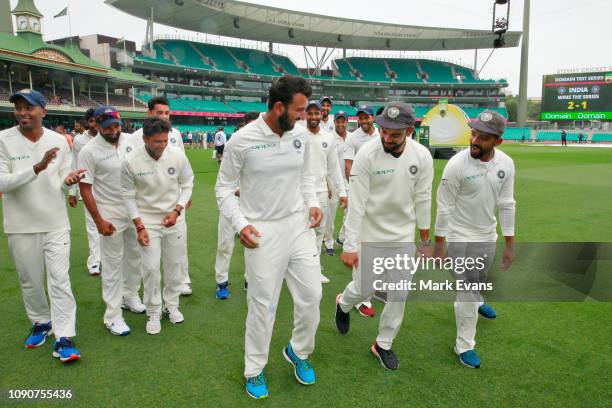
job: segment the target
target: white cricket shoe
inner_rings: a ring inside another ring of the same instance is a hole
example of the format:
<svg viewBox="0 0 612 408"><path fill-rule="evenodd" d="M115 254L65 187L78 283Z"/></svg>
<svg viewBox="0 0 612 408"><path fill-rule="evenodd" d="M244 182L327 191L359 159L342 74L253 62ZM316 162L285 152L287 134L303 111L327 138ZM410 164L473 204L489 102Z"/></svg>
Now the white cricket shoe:
<svg viewBox="0 0 612 408"><path fill-rule="evenodd" d="M182 313L179 311L178 307L170 307L165 310L165 311L168 315L169 320L172 324L176 324L180 323L184 321L184 317Z"/></svg>
<svg viewBox="0 0 612 408"><path fill-rule="evenodd" d="M182 296L188 296L192 294L192 289L190 285L191 284L185 284L181 287L180 294Z"/></svg>
<svg viewBox="0 0 612 408"><path fill-rule="evenodd" d="M161 331L161 317L160 315L156 313L152 313L149 317L147 322L146 325L146 331L147 333L152 335L159 334Z"/></svg>
<svg viewBox="0 0 612 408"><path fill-rule="evenodd" d="M130 334L130 329L128 325L127 325L122 317L119 317L113 322L109 324L106 324L106 326L113 335L118 336L125 336L129 334Z"/></svg>
<svg viewBox="0 0 612 408"><path fill-rule="evenodd" d="M324 283L325 284L330 282L330 279L325 276L326 275L321 274L321 283Z"/></svg>
<svg viewBox="0 0 612 408"><path fill-rule="evenodd" d="M128 299L124 298L123 301L122 305L122 309L129 310L134 313L140 314L145 313L146 309L145 305L141 302L139 298Z"/></svg>

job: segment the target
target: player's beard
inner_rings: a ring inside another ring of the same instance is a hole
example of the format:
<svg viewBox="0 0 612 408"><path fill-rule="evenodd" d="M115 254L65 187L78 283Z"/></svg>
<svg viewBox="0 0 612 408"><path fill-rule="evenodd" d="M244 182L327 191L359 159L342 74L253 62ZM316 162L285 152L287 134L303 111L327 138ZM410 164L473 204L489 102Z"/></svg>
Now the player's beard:
<svg viewBox="0 0 612 408"><path fill-rule="evenodd" d="M282 132L285 132L290 131L294 128L295 124L294 120L293 123L289 117L287 108L284 112L281 116L278 117L278 125Z"/></svg>
<svg viewBox="0 0 612 408"><path fill-rule="evenodd" d="M491 152L493 148L487 149L483 148L483 147L472 144L470 144L470 153L471 157L475 159L479 159L487 155Z"/></svg>
<svg viewBox="0 0 612 408"><path fill-rule="evenodd" d="M148 153L153 159L157 160L162 156L163 152L163 151L159 154L153 149L152 149L147 145L145 143L145 148Z"/></svg>
<svg viewBox="0 0 612 408"><path fill-rule="evenodd" d="M100 133L105 140L109 143L112 144L117 143L120 137L121 133L122 132L120 132L105 134L101 132Z"/></svg>
<svg viewBox="0 0 612 408"><path fill-rule="evenodd" d="M319 120L307 120L307 126L310 131L313 131L317 129L317 127L319 127L321 121Z"/></svg>
<svg viewBox="0 0 612 408"><path fill-rule="evenodd" d="M386 144L383 139L382 141L383 147L384 152L389 154L398 153L397 150L405 143L406 139L406 135L403 140L400 142L393 143L391 144Z"/></svg>

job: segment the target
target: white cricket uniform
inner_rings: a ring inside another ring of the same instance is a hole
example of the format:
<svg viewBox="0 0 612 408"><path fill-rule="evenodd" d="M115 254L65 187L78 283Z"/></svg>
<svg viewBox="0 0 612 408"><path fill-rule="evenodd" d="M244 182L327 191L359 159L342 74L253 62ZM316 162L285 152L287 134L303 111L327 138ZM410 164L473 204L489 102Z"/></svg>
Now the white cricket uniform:
<svg viewBox="0 0 612 408"><path fill-rule="evenodd" d="M185 246L185 257L182 261L181 266L181 272L183 275L182 279L184 284L190 284L191 282L189 274L189 266L187 254L187 223L185 218L185 233L183 242ZM182 136L179 130L175 128L172 128L168 136L168 145L178 148L185 153L185 149ZM144 146L143 133L143 128L141 128L131 134L131 141L134 147L137 148ZM186 219L186 211L182 214Z"/></svg>
<svg viewBox="0 0 612 408"><path fill-rule="evenodd" d="M344 155L345 167L347 159L353 161L355 160L356 155L363 145L373 139L380 139L380 135L378 129L374 126L374 131L372 135L365 133L360 126L354 132L347 134L345 144ZM370 299L368 299L362 303L370 308L371 306ZM340 232L346 234L344 222ZM349 190L350 188L350 182L349 184ZM346 175L346 170L344 174ZM346 217L344 221L346 222ZM349 205L350 207L350 200Z"/></svg>
<svg viewBox="0 0 612 408"><path fill-rule="evenodd" d="M349 196L349 208L345 226L346 239L344 243L344 252L361 254L361 242L380 243L399 243L412 244L410 257L414 255L415 226L421 229L429 229L431 213L431 194L433 175L433 160L427 148L407 137L403 154L398 158L384 152L380 138L376 138L364 145L355 158L351 172ZM381 348L390 350L393 340L399 331L403 318L406 300L387 302L381 315L378 334L376 341ZM375 291L373 287L361 287L363 262L359 262L359 267L353 269L353 280L346 287L340 299L340 307L346 312L356 305L371 297ZM413 276L409 273L408 280Z"/></svg>
<svg viewBox="0 0 612 408"><path fill-rule="evenodd" d="M87 264L88 269L100 264L100 251L99 234L96 225L87 208L83 205L86 224L86 229L88 241L89 253ZM92 136L88 131L84 133L76 135L73 142L73 163L76 170L78 161L78 156L83 147L96 136ZM73 189L71 189L70 195L74 196L78 196L78 185L75 185Z"/></svg>
<svg viewBox="0 0 612 408"><path fill-rule="evenodd" d="M225 146L225 145L227 142L227 138L226 134L222 131L220 131L215 134L215 142L214 142L216 147Z"/></svg>
<svg viewBox="0 0 612 408"><path fill-rule="evenodd" d="M187 158L182 150L168 146L158 160L154 160L142 145L126 156L121 168L121 192L131 221L140 217L149 235L149 246L139 246L142 257L144 288L144 302L148 315L155 314L160 315L162 310L162 297L167 308L178 307L183 278L181 268L186 251L185 240L185 221L182 214L178 217L175 225L171 227L162 226L162 221L178 204L185 208L192 194L194 174ZM164 288L162 294L161 287L160 257L164 268Z"/></svg>
<svg viewBox="0 0 612 408"><path fill-rule="evenodd" d="M345 186L338 162L337 146L332 134L321 129L316 134L307 129L308 138L310 143L309 166L315 179L315 191L321 208L323 213L323 219L320 226L315 229L316 241L318 251L320 251L327 226L328 223L332 222L329 207L328 183L333 185L333 189L339 192L339 197L346 197L346 193Z"/></svg>
<svg viewBox="0 0 612 408"><path fill-rule="evenodd" d="M46 323L51 321L56 338L75 336L76 306L69 279L70 237L70 226L66 207L64 191L69 189L64 183L64 179L72 170L72 155L65 137L46 128L37 143L30 142L16 126L0 132L0 192L2 192L3 226L8 238L8 245L18 274L27 316L32 323ZM48 150L58 147L59 151L47 168L36 175L32 167L40 161ZM47 288L50 304L45 293L45 267L47 271Z"/></svg>
<svg viewBox="0 0 612 408"><path fill-rule="evenodd" d="M239 232L250 224L260 232L259 247L254 249L245 249L245 261L249 289L247 295L248 309L245 338L245 378L257 376L267 363L269 348L279 295L284 279L294 300L294 327L290 343L295 353L301 359L307 358L314 349L315 336L319 321L319 306L322 292L320 267L317 256L314 231L309 228L308 207L319 207L314 188L314 179L307 165L310 146L305 129L299 126L279 137L266 125L263 115L236 132L227 145L224 159L221 165L216 184L216 194L220 211L231 220L234 231ZM234 193L239 184L241 189L240 206Z"/></svg>
<svg viewBox="0 0 612 408"><path fill-rule="evenodd" d="M324 239L326 249L334 249L334 224L339 201L339 192L334 188L332 192L332 197L329 201L328 208L329 206L329 215L328 219L331 221L326 224ZM345 188L345 192L347 189L347 184L345 176L344 152L345 148L345 139L338 135L334 129L333 133L336 144L336 150L338 158L338 163L342 178ZM342 227L339 234L339 240L344 242L344 230ZM343 225L346 214L345 210L343 211ZM348 133L344 136L348 138Z"/></svg>
<svg viewBox="0 0 612 408"><path fill-rule="evenodd" d="M218 239L215 263L215 279L217 284L220 284L229 281L229 268L235 242L235 233L230 218L225 217L220 211L218 223Z"/></svg>
<svg viewBox="0 0 612 408"><path fill-rule="evenodd" d="M329 133L334 133L335 131L335 126L334 119L333 115L329 115L328 118L327 122L321 120L320 125L319 125L321 129L322 130Z"/></svg>
<svg viewBox="0 0 612 408"><path fill-rule="evenodd" d="M133 150L131 135L122 133L116 147L107 142L101 134L88 143L81 151L78 158L80 167L86 170L85 175L81 183L91 184L95 201L98 211L103 219L113 224L116 230L111 236L104 236L100 234L100 243L101 259L103 267L101 272L102 282L102 293L106 306L104 321L107 325L112 323L122 316L122 299L139 299L138 293L142 277L140 256L135 229L129 217L121 194L120 183L121 162L128 153Z"/></svg>
<svg viewBox="0 0 612 408"><path fill-rule="evenodd" d="M477 277L482 282L495 256L495 243L497 239L497 230L496 210L499 210L500 225L504 236L514 236L515 207L514 192L514 180L515 170L513 161L506 153L496 149L493 157L488 163L472 158L469 148L460 152L450 159L444 170L437 194L436 236L446 237L448 244L448 253L450 257L483 257L485 253L488 260L482 275ZM474 348L479 305L484 301L479 293L458 293L454 304L457 332L455 351L459 354Z"/></svg>

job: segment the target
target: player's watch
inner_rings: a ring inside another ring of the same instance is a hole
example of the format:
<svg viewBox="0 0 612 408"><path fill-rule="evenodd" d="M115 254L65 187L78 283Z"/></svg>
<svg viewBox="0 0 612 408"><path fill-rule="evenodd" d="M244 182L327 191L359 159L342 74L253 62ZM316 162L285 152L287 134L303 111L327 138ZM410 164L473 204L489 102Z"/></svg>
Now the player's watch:
<svg viewBox="0 0 612 408"><path fill-rule="evenodd" d="M431 247L432 243L431 239L427 239L429 240L421 241L421 246L426 247Z"/></svg>
<svg viewBox="0 0 612 408"><path fill-rule="evenodd" d="M173 211L175 211L179 217L181 215L181 211L177 210L179 209L174 208Z"/></svg>

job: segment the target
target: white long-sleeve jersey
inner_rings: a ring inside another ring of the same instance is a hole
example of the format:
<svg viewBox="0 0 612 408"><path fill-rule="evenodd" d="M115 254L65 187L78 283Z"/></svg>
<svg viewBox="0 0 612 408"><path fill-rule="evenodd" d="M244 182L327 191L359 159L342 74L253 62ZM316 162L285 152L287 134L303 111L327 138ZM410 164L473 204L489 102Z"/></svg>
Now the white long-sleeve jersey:
<svg viewBox="0 0 612 408"><path fill-rule="evenodd" d="M333 134L320 129L318 133L314 133L309 130L307 132L310 144L309 165L315 179L315 192L328 192L328 178L335 191L338 191L340 197L346 197L346 190L338 160L337 146Z"/></svg>
<svg viewBox="0 0 612 408"><path fill-rule="evenodd" d="M78 156L83 147L96 136L93 136L87 131L81 134L77 134L74 138L72 151L73 157L73 167L77 170L78 164ZM70 196L77 196L78 184L73 186L72 186L69 192Z"/></svg>
<svg viewBox="0 0 612 408"><path fill-rule="evenodd" d="M102 135L98 135L83 147L78 157L79 167L85 169L85 174L81 182L91 184L97 207L100 214L105 220L112 222L120 222L124 225L129 225L129 219L121 193L120 175L121 169L121 163L125 156L134 149L131 140L131 134L121 133L117 147L106 141Z"/></svg>
<svg viewBox="0 0 612 408"><path fill-rule="evenodd" d="M184 145L181 134L179 130L172 127L168 135L168 145L178 148L184 152L185 150ZM138 148L144 146L143 133L143 129L141 128L131 134L130 139L132 144L134 148Z"/></svg>
<svg viewBox="0 0 612 408"><path fill-rule="evenodd" d="M433 176L433 160L428 149L408 137L405 148L401 156L397 158L385 152L380 138L375 138L364 145L357 154L352 167L349 185L349 209L345 224L346 237L343 248L345 252L357 252L360 242L414 242L416 225L420 229L429 229L431 214L431 195Z"/></svg>
<svg viewBox="0 0 612 408"><path fill-rule="evenodd" d="M333 134L336 145L336 150L338 158L338 163L344 184L346 189L348 183L345 176L345 165L344 154L346 147L346 138L348 138L349 132L346 133L345 138L342 138L334 129Z"/></svg>
<svg viewBox="0 0 612 408"><path fill-rule="evenodd" d="M140 217L144 225L161 225L165 216L175 208L177 204L185 208L192 194L194 175L188 159L181 150L169 145L158 160L154 160L148 153L143 145L128 154L122 163L121 174L121 193L131 221ZM183 217L182 213L179 218Z"/></svg>
<svg viewBox="0 0 612 408"><path fill-rule="evenodd" d="M65 201L64 191L70 188L64 184L64 179L72 170L72 154L69 146L64 136L45 128L43 134L37 143L33 143L23 136L19 130L18 126L0 132L0 192L2 192L4 233L8 234L17 233L38 233L65 230L70 228ZM32 167L39 162L47 151L55 147L60 148L56 156L45 170L36 175Z"/></svg>
<svg viewBox="0 0 612 408"><path fill-rule="evenodd" d="M362 128L358 128L351 133L347 134L346 138L344 154L344 160L355 160L356 155L363 145L371 140L376 138L380 138L379 130L375 128L374 134L370 135L364 132Z"/></svg>
<svg viewBox="0 0 612 408"><path fill-rule="evenodd" d="M488 163L471 157L469 149L465 149L450 159L444 170L441 182L438 188L437 199L436 236L446 237L448 242L495 242L497 238L497 229L496 210L499 209L500 225L504 236L514 236L515 202L513 191L515 170L513 161L508 155L496 148L494 156Z"/></svg>
<svg viewBox="0 0 612 408"><path fill-rule="evenodd" d="M298 126L281 137L274 133L265 122L262 113L258 119L250 123L235 133L225 147L224 156L218 175L215 189L218 205L223 215L231 220L234 231L239 232L253 220L273 220L285 218L297 212L305 211L305 204L309 207L320 207L314 188L314 178L307 164L310 149L305 127ZM240 185L240 206L234 193Z"/></svg>

